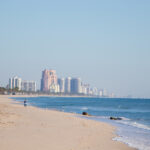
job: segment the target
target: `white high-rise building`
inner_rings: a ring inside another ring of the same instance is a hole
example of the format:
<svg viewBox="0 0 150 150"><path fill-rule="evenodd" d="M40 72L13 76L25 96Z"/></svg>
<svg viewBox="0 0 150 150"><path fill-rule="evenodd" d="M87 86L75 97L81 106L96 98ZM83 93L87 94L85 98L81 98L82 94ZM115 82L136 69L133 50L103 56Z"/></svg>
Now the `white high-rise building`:
<svg viewBox="0 0 150 150"><path fill-rule="evenodd" d="M19 88L17 89L20 90L21 90L21 85L22 79L17 77L17 76L14 77L9 79L9 89Z"/></svg>
<svg viewBox="0 0 150 150"><path fill-rule="evenodd" d="M71 77L67 77L65 80L65 93L70 93L71 89Z"/></svg>
<svg viewBox="0 0 150 150"><path fill-rule="evenodd" d="M99 96L102 97L103 95L103 90L99 90Z"/></svg>
<svg viewBox="0 0 150 150"><path fill-rule="evenodd" d="M89 93L89 84L82 84L81 89L81 93L82 93L86 95L90 94Z"/></svg>
<svg viewBox="0 0 150 150"><path fill-rule="evenodd" d="M50 93L59 93L60 92L60 88L58 84L51 84L49 89Z"/></svg>
<svg viewBox="0 0 150 150"><path fill-rule="evenodd" d="M64 93L65 91L65 82L64 78L59 78L57 83L58 83L60 90L61 93Z"/></svg>
<svg viewBox="0 0 150 150"><path fill-rule="evenodd" d="M36 92L36 82L34 81L22 81L21 86L22 91L26 91L29 92L27 91L32 92Z"/></svg>
<svg viewBox="0 0 150 150"><path fill-rule="evenodd" d="M92 87L92 92L94 96L97 96L98 94L98 90L95 86L93 89Z"/></svg>
<svg viewBox="0 0 150 150"><path fill-rule="evenodd" d="M106 89L104 87L103 92L103 96L106 97L108 96L108 93Z"/></svg>

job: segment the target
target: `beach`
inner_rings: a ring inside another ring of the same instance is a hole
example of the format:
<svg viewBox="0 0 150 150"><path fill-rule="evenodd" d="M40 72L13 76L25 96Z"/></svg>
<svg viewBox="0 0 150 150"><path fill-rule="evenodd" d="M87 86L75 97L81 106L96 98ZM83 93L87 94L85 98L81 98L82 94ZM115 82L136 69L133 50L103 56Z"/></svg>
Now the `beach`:
<svg viewBox="0 0 150 150"><path fill-rule="evenodd" d="M133 149L122 143L117 141L113 141L112 138L116 136L115 133L115 127L112 126L106 123L94 121L95 120L89 120L78 117L76 114L67 113L51 110L46 109L42 109L30 106L24 107L23 105L19 105L11 100L12 99L8 98L13 96L0 96L0 149L3 150L35 150L33 149L40 150L99 150L131 150Z"/></svg>

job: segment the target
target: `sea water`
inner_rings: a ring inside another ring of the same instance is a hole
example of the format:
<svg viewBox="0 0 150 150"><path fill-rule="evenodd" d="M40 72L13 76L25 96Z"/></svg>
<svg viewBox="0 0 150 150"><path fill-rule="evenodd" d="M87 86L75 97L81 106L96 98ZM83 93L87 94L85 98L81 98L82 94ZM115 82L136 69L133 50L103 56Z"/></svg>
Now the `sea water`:
<svg viewBox="0 0 150 150"><path fill-rule="evenodd" d="M31 98L27 98L27 104L30 105L42 108L60 110L58 111L70 112L80 114L84 111L88 112L91 115L95 117L89 117L94 120L106 122L113 125L117 127L117 131L116 132L118 136L112 139L115 140L120 141L125 143L132 147L136 148L140 150L150 150L150 99L135 99L105 98L95 98L75 97L29 97ZM109 120L110 116L116 117L120 117L123 119L121 120ZM24 98L15 98L15 100L22 102L24 101ZM89 119L88 117L83 117L88 119Z"/></svg>

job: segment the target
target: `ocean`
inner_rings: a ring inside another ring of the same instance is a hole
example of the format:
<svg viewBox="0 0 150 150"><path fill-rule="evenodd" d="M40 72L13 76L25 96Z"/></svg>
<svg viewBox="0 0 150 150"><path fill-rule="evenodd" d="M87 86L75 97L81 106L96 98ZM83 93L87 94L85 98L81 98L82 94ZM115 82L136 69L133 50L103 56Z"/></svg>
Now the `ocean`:
<svg viewBox="0 0 150 150"><path fill-rule="evenodd" d="M150 99L132 99L126 98L128 99L122 98L95 98L75 97L28 97L27 100L27 105L29 105L39 107L45 109L52 109L61 111L74 113L78 114L82 114L83 111L89 112L87 113L91 115L94 117L84 117L83 115L83 118L96 120L96 121L100 121L105 122L117 127L116 133L117 135L118 136L112 139L115 140L120 141L127 144L132 147L136 148L140 150L150 150ZM109 120L110 116L116 117L120 117L123 119L121 120ZM18 97L16 98L12 98L16 101L23 102L25 98Z"/></svg>

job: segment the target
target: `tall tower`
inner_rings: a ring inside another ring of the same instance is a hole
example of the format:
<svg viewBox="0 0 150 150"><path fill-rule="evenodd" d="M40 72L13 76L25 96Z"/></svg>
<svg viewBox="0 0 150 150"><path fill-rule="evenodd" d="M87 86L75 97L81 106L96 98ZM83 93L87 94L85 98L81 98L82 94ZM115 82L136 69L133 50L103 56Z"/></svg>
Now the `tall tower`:
<svg viewBox="0 0 150 150"><path fill-rule="evenodd" d="M10 78L9 81L9 89L12 89L13 87L12 82L12 78Z"/></svg>
<svg viewBox="0 0 150 150"><path fill-rule="evenodd" d="M65 93L70 93L71 87L71 77L67 77L65 80Z"/></svg>
<svg viewBox="0 0 150 150"><path fill-rule="evenodd" d="M18 90L21 90L21 85L22 79L17 77L17 76L14 77L9 79L9 88L11 89L18 88Z"/></svg>
<svg viewBox="0 0 150 150"><path fill-rule="evenodd" d="M58 82L60 88L60 92L63 93L64 93L65 89L65 82L64 78L60 78L59 77Z"/></svg>
<svg viewBox="0 0 150 150"><path fill-rule="evenodd" d="M57 78L56 71L54 70L46 70L48 69L44 70L42 73L41 86L41 91L46 92L50 90L50 86L53 84L57 84Z"/></svg>
<svg viewBox="0 0 150 150"><path fill-rule="evenodd" d="M71 79L71 93L76 94L82 93L81 92L81 79L79 78L75 78Z"/></svg>

